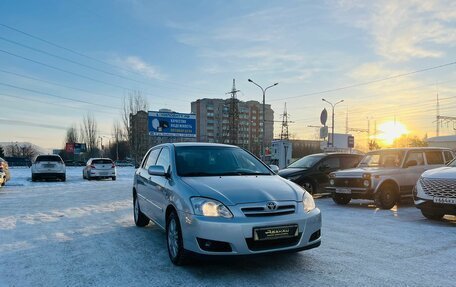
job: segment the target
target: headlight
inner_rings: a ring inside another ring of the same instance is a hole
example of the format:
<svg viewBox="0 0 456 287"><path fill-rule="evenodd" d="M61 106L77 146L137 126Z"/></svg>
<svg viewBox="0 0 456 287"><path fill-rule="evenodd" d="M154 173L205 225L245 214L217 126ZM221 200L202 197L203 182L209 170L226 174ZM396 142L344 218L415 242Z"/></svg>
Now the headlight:
<svg viewBox="0 0 456 287"><path fill-rule="evenodd" d="M330 179L329 182L331 186L334 186L335 182L334 179Z"/></svg>
<svg viewBox="0 0 456 287"><path fill-rule="evenodd" d="M193 208L195 214L204 216L213 217L217 217L232 218L233 216L229 209L221 203L215 200L207 198L197 197L192 197L191 201Z"/></svg>
<svg viewBox="0 0 456 287"><path fill-rule="evenodd" d="M370 181L368 180L364 180L363 183L364 186L367 187L370 185Z"/></svg>
<svg viewBox="0 0 456 287"><path fill-rule="evenodd" d="M294 181L300 178L302 176L300 175L293 175L295 176L287 177L288 180L293 181Z"/></svg>
<svg viewBox="0 0 456 287"><path fill-rule="evenodd" d="M371 174L367 173L364 173L363 176L364 179L370 179L371 178Z"/></svg>
<svg viewBox="0 0 456 287"><path fill-rule="evenodd" d="M316 208L314 200L312 196L312 195L307 192L305 192L303 198L303 204L305 212L307 212L307 213L311 211Z"/></svg>

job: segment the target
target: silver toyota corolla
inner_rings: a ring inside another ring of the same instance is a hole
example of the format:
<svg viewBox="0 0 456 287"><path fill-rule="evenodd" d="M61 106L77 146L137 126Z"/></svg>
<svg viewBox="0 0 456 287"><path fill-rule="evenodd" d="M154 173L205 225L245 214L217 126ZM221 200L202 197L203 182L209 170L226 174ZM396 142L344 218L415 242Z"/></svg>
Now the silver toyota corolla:
<svg viewBox="0 0 456 287"><path fill-rule="evenodd" d="M177 144L165 144L154 147L148 151L135 175L133 190L134 220L137 226L145 226L152 220L166 231L168 254L173 263L179 265L186 263L192 253L208 255L244 255L288 251L299 251L318 247L321 242L321 215L311 195L299 186L275 174L273 170L248 152L238 147L228 145L196 143L179 143Z"/></svg>

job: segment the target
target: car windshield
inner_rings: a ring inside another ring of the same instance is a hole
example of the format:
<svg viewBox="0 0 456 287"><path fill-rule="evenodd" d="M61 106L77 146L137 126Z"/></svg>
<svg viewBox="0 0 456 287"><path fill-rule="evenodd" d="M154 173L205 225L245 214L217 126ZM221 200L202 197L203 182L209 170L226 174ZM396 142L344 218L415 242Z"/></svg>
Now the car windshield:
<svg viewBox="0 0 456 287"><path fill-rule="evenodd" d="M454 159L447 165L451 167L456 167L456 159Z"/></svg>
<svg viewBox="0 0 456 287"><path fill-rule="evenodd" d="M287 167L288 168L309 168L313 166L313 165L324 157L324 155L308 155L310 156L306 156L294 162Z"/></svg>
<svg viewBox="0 0 456 287"><path fill-rule="evenodd" d="M362 160L359 164L359 167L400 167L402 160L404 156L404 151L379 151L368 153Z"/></svg>
<svg viewBox="0 0 456 287"><path fill-rule="evenodd" d="M234 147L192 146L187 146L183 147L176 147L175 150L177 172L179 176L209 176L264 175L272 175L271 171L262 163L256 158L242 149Z"/></svg>
<svg viewBox="0 0 456 287"><path fill-rule="evenodd" d="M36 162L62 162L61 158L57 156L47 155L42 155L44 156L39 156L36 158Z"/></svg>

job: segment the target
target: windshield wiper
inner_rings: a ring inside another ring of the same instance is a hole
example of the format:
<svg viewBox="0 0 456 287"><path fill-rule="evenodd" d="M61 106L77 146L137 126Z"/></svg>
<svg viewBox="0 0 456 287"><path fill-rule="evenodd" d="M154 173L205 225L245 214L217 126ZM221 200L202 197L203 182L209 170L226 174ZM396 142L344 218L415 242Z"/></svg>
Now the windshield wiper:
<svg viewBox="0 0 456 287"><path fill-rule="evenodd" d="M182 176L186 177L187 176L219 176L216 174L204 172L187 172L189 173L185 173L180 176Z"/></svg>
<svg viewBox="0 0 456 287"><path fill-rule="evenodd" d="M216 175L221 176L239 175L270 175L270 173L251 172L238 171L234 171L232 172L227 172L219 174Z"/></svg>

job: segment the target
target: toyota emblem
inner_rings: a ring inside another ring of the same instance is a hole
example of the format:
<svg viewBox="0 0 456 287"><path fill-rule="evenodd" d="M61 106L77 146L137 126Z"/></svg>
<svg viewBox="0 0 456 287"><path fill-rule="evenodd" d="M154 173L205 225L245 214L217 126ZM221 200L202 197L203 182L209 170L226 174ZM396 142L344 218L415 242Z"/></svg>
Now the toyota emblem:
<svg viewBox="0 0 456 287"><path fill-rule="evenodd" d="M268 209L272 211L277 209L277 204L274 202L268 202L266 205Z"/></svg>

